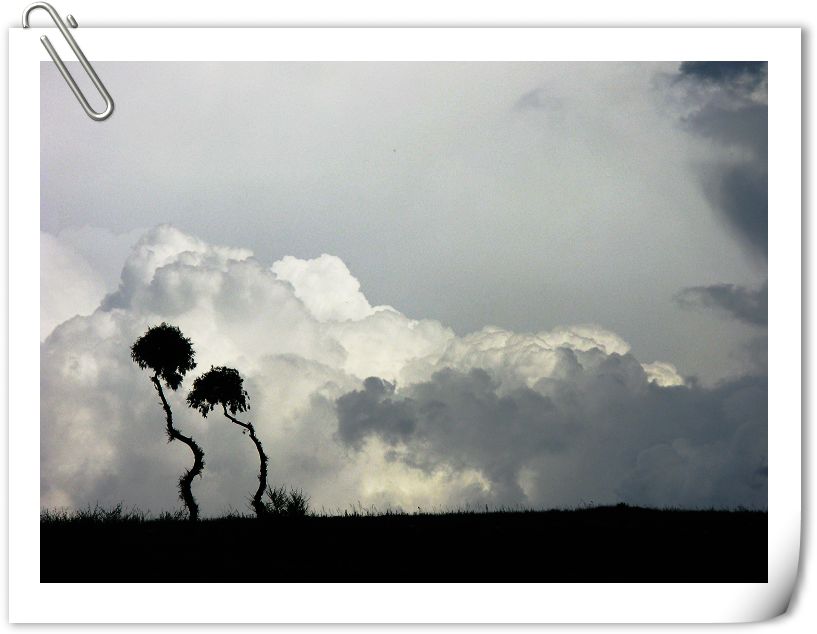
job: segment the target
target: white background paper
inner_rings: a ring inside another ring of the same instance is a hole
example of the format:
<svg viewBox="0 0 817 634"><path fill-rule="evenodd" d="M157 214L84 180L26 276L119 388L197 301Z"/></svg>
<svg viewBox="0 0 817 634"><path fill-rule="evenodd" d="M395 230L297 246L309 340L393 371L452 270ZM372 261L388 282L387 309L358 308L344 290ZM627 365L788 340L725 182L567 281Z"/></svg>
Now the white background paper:
<svg viewBox="0 0 817 634"><path fill-rule="evenodd" d="M303 6L280 6L249 2L239 8L235 5L203 9L188 3L180 3L170 6L156 2L146 2L128 8L97 2L75 2L69 7L56 6L63 15L70 11L76 15L81 26L191 25L218 24L232 25L323 24L512 24L516 25L637 24L780 24L797 26L804 19L786 19L782 12L790 3L779 3L764 8L770 13L756 15L752 20L739 18L733 12L713 3L689 3L671 8L659 15L646 3L616 3L614 7L599 3L573 3L568 7L541 7L536 11L515 3L495 3L482 9L469 4L469 14L461 13L453 6L440 3L415 3L398 7L390 12L375 3L344 3L343 7L334 8L328 3L314 3ZM795 597L794 614L776 622L787 627L799 627L816 612L802 597L808 597L806 572ZM83 37L84 33L81 27L76 33L77 40L92 60L96 36ZM158 59L155 45L137 59ZM590 605L599 605L590 589L585 602ZM707 8L709 12L692 15L696 5ZM30 139L35 155L40 154L37 139ZM7 26L19 24L19 16L9 18ZM581 7L596 4L597 11L582 11ZM120 594L126 596L133 591L120 586ZM587 610L586 619L593 620L595 610ZM311 596L316 608L320 607L320 597ZM770 273L773 277L774 254L770 259ZM29 412L33 421L38 419L32 408ZM16 329L10 336L14 339L20 334ZM16 238L13 219L11 237ZM646 602L648 588L641 593ZM770 510L774 496L773 491L770 495ZM213 59L227 59L223 54ZM388 615L382 615L380 620L388 620ZM588 22L587 16L598 16ZM773 8L778 15L770 14ZM108 54L105 59L115 59Z"/></svg>

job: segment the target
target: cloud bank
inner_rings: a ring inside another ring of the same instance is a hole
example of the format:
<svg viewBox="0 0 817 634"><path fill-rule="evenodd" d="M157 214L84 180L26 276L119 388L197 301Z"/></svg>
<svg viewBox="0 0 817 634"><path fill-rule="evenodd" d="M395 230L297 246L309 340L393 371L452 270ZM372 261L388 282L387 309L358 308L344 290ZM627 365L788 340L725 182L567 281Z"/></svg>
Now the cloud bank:
<svg viewBox="0 0 817 634"><path fill-rule="evenodd" d="M165 443L162 412L147 376L129 358L129 345L151 325L168 320L193 340L200 370L216 364L236 367L245 378L252 405L251 418L270 457L270 483L300 486L312 497L313 507L334 510L351 504L414 507L510 504L538 507L624 501L652 505L766 507L766 378L747 376L708 389L680 376L670 362L635 359L626 341L599 326L581 325L528 334L488 327L461 337L438 321L411 318L387 306L371 306L342 259L325 254L311 260L286 257L267 267L246 249L214 246L165 224L146 232L133 248L123 268L118 289L101 300L92 312L63 321L41 346L41 502L44 506L127 503L156 511L178 507L174 482L190 460L185 447ZM203 419L183 403L194 376L188 376L179 392L168 396L179 428L203 445L207 467L193 489L206 516L234 508L246 511L258 464L253 446L229 423L214 416ZM49 270L55 284L62 282L59 270Z"/></svg>
<svg viewBox="0 0 817 634"><path fill-rule="evenodd" d="M767 326L768 306L768 286L765 282L761 287L754 289L732 284L719 284L686 288L676 295L676 301L683 307L693 307L698 306L716 309L733 318L752 325L761 326Z"/></svg>

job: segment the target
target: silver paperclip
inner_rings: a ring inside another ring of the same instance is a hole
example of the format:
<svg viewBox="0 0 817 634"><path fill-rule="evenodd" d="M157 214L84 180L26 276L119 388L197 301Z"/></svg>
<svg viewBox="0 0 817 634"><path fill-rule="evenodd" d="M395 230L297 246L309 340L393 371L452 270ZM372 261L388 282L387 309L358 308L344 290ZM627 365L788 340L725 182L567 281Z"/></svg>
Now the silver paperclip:
<svg viewBox="0 0 817 634"><path fill-rule="evenodd" d="M23 28L29 28L29 14L36 9L40 8L47 11L75 54L78 60L105 101L106 107L104 111L98 113L92 109L89 103L46 35L41 36L41 41L62 75L88 116L97 121L105 120L112 114L114 106L112 98L72 36L62 19L53 7L45 2L34 2L23 11L22 22ZM77 28L78 24L73 16L69 14L66 19L72 28Z"/></svg>

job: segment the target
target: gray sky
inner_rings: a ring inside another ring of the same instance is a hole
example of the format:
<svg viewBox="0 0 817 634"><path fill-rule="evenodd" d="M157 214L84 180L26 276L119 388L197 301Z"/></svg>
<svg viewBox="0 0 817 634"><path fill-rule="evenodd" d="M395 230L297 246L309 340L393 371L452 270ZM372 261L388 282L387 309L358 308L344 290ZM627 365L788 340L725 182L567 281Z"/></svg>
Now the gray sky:
<svg viewBox="0 0 817 634"><path fill-rule="evenodd" d="M87 119L51 63L41 65L42 411L42 503L50 505L120 501L157 510L175 505L173 481L188 457L145 422L159 415L148 379L129 361L128 348L147 326L167 319L193 338L200 369L227 363L246 377L260 436L271 449L271 479L304 487L327 509L358 500L383 506L478 503L560 505L623 500L648 504L766 506L766 65L656 63L98 63L96 68L117 103L114 115L102 124ZM253 477L252 447L222 421L204 420L184 408L182 392L172 395L179 424L202 441L208 464L197 490L211 513L241 505Z"/></svg>
<svg viewBox="0 0 817 634"><path fill-rule="evenodd" d="M726 161L731 150L689 131L681 122L688 109L667 77L677 74L678 64L452 63L102 63L98 70L116 98L116 114L101 126L83 117L52 64L42 64L43 230L57 236L90 227L125 233L167 222L211 242L249 248L267 264L287 254L308 259L327 252L344 260L373 304L390 304L410 316L438 319L462 335L490 324L521 331L536 331L566 324L597 323L622 335L645 360L670 359L684 373L711 381L739 370L733 351L753 330L709 314L679 309L673 298L681 288L721 283L757 286L765 278L765 261L758 262L735 237L734 229L714 211L700 174L702 163ZM126 253L75 237L71 245L91 254L110 286L115 283Z"/></svg>

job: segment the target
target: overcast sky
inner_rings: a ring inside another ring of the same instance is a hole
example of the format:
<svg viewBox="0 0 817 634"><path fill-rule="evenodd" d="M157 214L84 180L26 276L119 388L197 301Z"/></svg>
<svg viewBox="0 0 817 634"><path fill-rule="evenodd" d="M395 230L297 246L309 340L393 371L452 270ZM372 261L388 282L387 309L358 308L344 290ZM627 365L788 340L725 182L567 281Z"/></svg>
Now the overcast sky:
<svg viewBox="0 0 817 634"><path fill-rule="evenodd" d="M163 444L161 413L146 375L128 360L128 346L149 324L168 319L194 339L200 365L232 363L248 378L254 418L270 448L272 478L306 488L318 505L334 508L357 500L384 505L495 503L569 505L591 500L684 505L766 505L766 64L663 63L100 63L96 68L117 103L114 115L102 124L87 119L51 63L42 64L42 502L47 505L126 501L157 510L176 505L174 479L189 459L182 448ZM182 392L175 402L181 425L199 439L208 455L205 476L194 486L211 512L240 507L252 485L253 447L225 422L184 412Z"/></svg>

